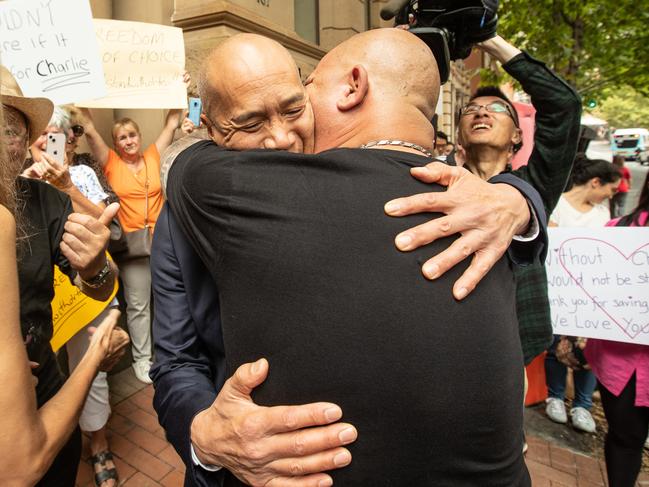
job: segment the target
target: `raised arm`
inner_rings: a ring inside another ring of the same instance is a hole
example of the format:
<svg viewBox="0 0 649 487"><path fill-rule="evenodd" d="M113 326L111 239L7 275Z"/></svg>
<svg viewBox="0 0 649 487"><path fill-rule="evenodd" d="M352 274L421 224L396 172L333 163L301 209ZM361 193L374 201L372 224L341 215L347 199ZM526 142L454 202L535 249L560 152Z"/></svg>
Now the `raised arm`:
<svg viewBox="0 0 649 487"><path fill-rule="evenodd" d="M0 280L0 302L5 316L0 325L0 407L4 413L0 417L0 452L0 485L33 485L43 476L77 424L79 416L91 384L104 359L113 351L111 361L121 352L128 341L127 334L114 331L118 314L109 316L96 334L86 355L59 392L37 411L32 376L19 325L19 300L15 248L15 224L13 218L5 208L0 206L0 225L4 231L0 233L0 271L4 277Z"/></svg>
<svg viewBox="0 0 649 487"><path fill-rule="evenodd" d="M79 213L72 213L65 224L65 229L60 246L61 252L78 273L74 281L75 285L80 288L83 293L96 300L105 301L110 297L118 271L114 263L106 258L106 250L110 236L109 224L116 215L120 207L116 202L107 207L98 219Z"/></svg>
<svg viewBox="0 0 649 487"><path fill-rule="evenodd" d="M180 126L183 130L183 133L188 134L189 125L183 123L181 127L181 121L183 120L185 113L185 109L171 109L167 114L164 127L157 139L155 143L159 154L161 154L172 144L175 132ZM184 71L183 76L183 82L187 90L191 83L191 77L187 71Z"/></svg>
<svg viewBox="0 0 649 487"><path fill-rule="evenodd" d="M155 143L159 153L162 154L172 143L176 129L179 127L183 113L183 109L171 109L167 114L165 125Z"/></svg>
<svg viewBox="0 0 649 487"><path fill-rule="evenodd" d="M49 183L70 197L75 212L89 215L95 218L99 218L106 206L100 199L96 203L92 201L87 197L73 184L69 169L69 165L67 159L62 165L47 154L41 151L36 152L33 148L32 153L35 160L34 164L23 173L23 176L40 179ZM92 170L88 169L89 173L86 174L86 179L95 192L100 186L96 176ZM95 177L91 181L90 177Z"/></svg>
<svg viewBox="0 0 649 487"><path fill-rule="evenodd" d="M109 153L110 149L96 129L90 110L86 108L80 108L80 112L82 116L82 121L89 146L94 158L96 159L102 168L103 168L108 161Z"/></svg>
<svg viewBox="0 0 649 487"><path fill-rule="evenodd" d="M551 213L566 185L576 153L579 137L581 114L581 99L574 89L559 77L542 62L517 49L502 38L498 36L480 44L480 48L502 62L504 70L520 83L523 89L530 97L536 112L533 150L526 164L514 172L537 189L542 198L547 214Z"/></svg>

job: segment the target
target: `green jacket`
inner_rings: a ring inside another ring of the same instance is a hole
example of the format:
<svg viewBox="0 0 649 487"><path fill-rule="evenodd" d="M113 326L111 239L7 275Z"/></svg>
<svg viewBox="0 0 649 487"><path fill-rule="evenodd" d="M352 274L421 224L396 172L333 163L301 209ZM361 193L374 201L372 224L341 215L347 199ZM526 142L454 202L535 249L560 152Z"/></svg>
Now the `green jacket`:
<svg viewBox="0 0 649 487"><path fill-rule="evenodd" d="M581 100L576 91L541 62L524 52L512 59L502 67L521 84L522 88L531 98L531 102L536 110L535 121L534 147L527 164L512 172L529 183L540 193L547 215L551 214L567 184L578 145L581 114ZM517 310L521 343L526 365L552 343L552 328L545 267L539 264L525 267L516 267L515 272L517 283Z"/></svg>

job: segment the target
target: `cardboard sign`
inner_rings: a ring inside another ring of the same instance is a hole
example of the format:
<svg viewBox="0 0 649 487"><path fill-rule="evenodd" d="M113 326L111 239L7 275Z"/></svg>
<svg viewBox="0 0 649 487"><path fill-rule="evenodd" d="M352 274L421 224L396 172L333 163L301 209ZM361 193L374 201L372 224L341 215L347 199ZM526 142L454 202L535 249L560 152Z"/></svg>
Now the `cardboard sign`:
<svg viewBox="0 0 649 487"><path fill-rule="evenodd" d="M96 37L100 45L101 57L103 64L107 94L104 98L80 102L76 105L94 108L187 108L186 88L182 80L185 63L184 41L182 29L154 24L101 19L94 19Z"/></svg>
<svg viewBox="0 0 649 487"><path fill-rule="evenodd" d="M0 0L0 57L2 64L10 70L18 82L26 97L48 97L57 105L106 95L104 77L92 20L89 0Z"/></svg>
<svg viewBox="0 0 649 487"><path fill-rule="evenodd" d="M67 341L104 311L116 295L118 288L117 279L112 293L107 301L97 301L83 294L80 289L71 283L68 277L55 266L54 273L54 285L55 295L51 303L53 318L53 336L50 343L56 353Z"/></svg>
<svg viewBox="0 0 649 487"><path fill-rule="evenodd" d="M649 345L649 228L607 227L599 229L567 228L549 228L550 250L546 263L553 329L555 334L586 337Z"/></svg>

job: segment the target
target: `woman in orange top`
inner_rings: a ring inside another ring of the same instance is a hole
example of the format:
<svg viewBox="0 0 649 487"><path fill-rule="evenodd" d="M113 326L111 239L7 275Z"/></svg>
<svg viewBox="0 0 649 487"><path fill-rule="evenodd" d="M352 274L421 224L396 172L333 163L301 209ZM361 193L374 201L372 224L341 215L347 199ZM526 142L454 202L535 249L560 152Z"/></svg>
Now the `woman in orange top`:
<svg viewBox="0 0 649 487"><path fill-rule="evenodd" d="M179 124L182 110L169 110L163 129L155 142L142 151L140 128L133 120L126 118L116 121L112 130L114 150L109 148L94 126L89 110L82 109L85 131L92 154L102 167L109 183L120 200L120 208L118 218L124 232L132 232L148 227L152 233L164 201L160 180L160 155L172 142L175 131ZM127 322L132 343L133 367L136 376L141 382L150 383L149 372L151 364L151 344L150 305L151 283L149 261L149 256L119 261L120 276L122 279L126 304Z"/></svg>

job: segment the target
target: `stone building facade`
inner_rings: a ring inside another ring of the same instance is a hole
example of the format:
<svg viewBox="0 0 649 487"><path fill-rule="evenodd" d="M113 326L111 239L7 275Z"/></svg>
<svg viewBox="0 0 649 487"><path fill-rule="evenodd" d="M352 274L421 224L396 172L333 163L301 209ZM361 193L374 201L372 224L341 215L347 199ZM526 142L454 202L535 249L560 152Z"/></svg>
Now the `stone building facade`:
<svg viewBox="0 0 649 487"><path fill-rule="evenodd" d="M136 0L90 0L94 17L155 23L180 27L184 32L187 69L195 78L201 61L209 50L224 39L241 32L254 32L273 38L285 46L292 53L304 79L311 72L320 59L328 50L354 34L373 28L392 25L380 19L379 11L388 0ZM454 63L451 80L443 86L437 110L439 115L438 128L449 134L454 134L456 110L468 99L471 72L464 67L464 62ZM120 110L96 110L94 116L103 135L108 136L112 119L128 116L140 122L145 144L155 140L164 119L164 112L160 110Z"/></svg>

